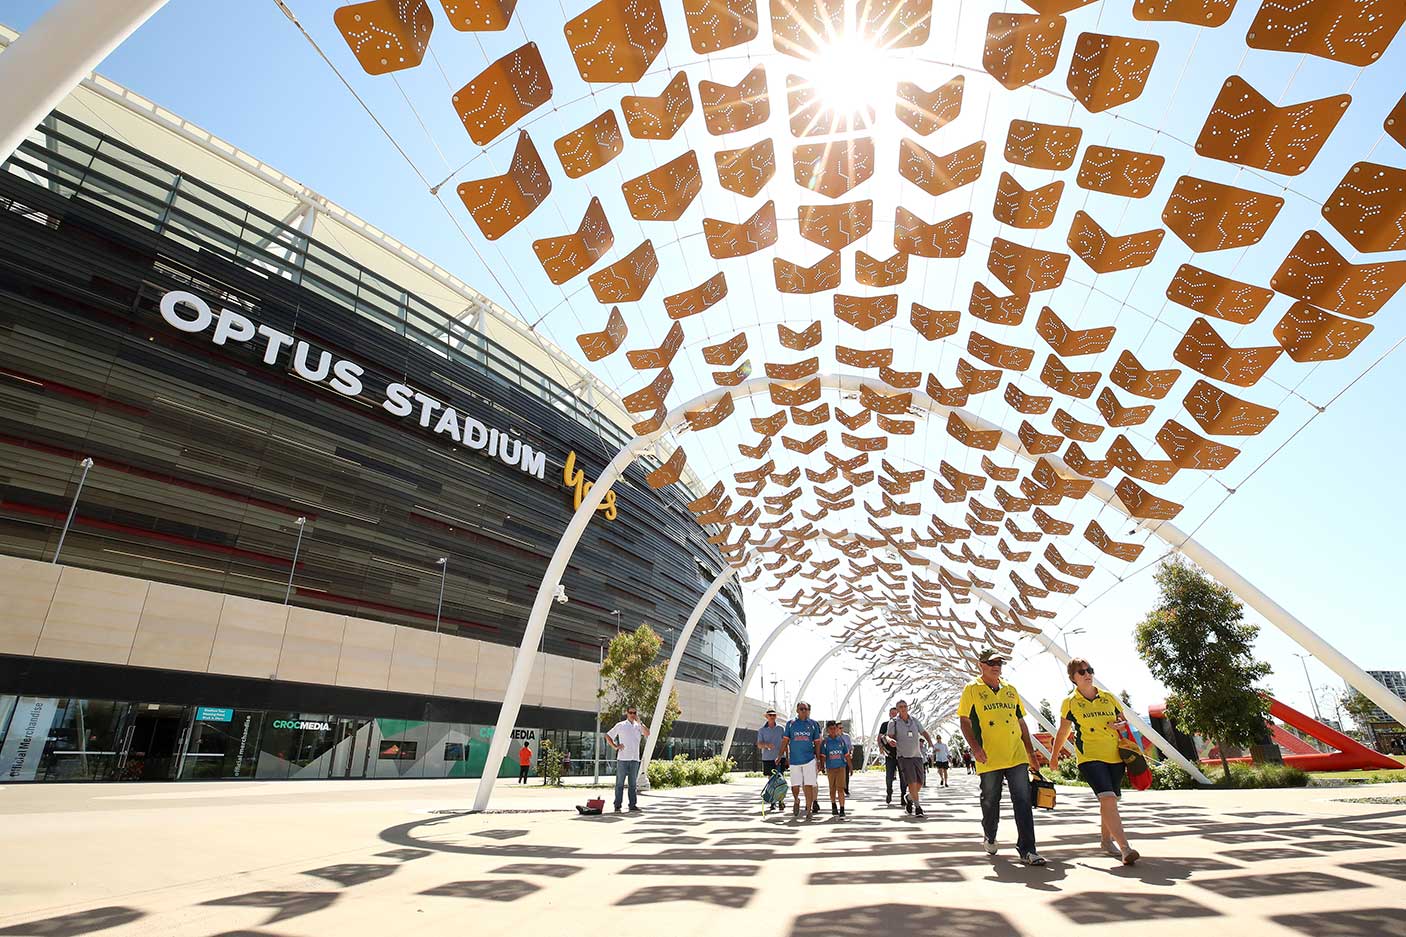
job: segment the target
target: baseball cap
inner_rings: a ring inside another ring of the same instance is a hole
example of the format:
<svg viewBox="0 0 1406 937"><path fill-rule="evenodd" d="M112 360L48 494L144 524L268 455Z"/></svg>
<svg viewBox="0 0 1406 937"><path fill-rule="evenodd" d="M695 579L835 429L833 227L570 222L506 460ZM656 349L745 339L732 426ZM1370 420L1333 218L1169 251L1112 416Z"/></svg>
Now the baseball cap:
<svg viewBox="0 0 1406 937"><path fill-rule="evenodd" d="M769 708L765 711L764 715L777 715L777 711L773 708Z"/></svg>
<svg viewBox="0 0 1406 937"><path fill-rule="evenodd" d="M988 647L980 652L977 659L980 663L990 664L998 661L1005 662L1009 660L1008 656L996 649Z"/></svg>

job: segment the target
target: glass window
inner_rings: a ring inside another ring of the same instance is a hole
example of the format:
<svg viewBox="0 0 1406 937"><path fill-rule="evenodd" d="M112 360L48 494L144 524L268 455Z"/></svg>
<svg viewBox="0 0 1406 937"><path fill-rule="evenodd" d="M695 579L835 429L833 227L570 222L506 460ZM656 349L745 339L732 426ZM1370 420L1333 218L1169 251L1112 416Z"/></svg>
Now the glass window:
<svg viewBox="0 0 1406 937"><path fill-rule="evenodd" d="M51 725L46 737L35 733L33 744L45 742L44 757L37 776L38 780L121 780L124 749L122 742L128 706L124 703L102 700L56 699ZM10 735L16 734L13 723Z"/></svg>
<svg viewBox="0 0 1406 937"><path fill-rule="evenodd" d="M260 733L263 727L264 715L261 711L224 709L212 707L196 707L195 718L186 751L182 760L179 778L186 779L254 778L258 763Z"/></svg>

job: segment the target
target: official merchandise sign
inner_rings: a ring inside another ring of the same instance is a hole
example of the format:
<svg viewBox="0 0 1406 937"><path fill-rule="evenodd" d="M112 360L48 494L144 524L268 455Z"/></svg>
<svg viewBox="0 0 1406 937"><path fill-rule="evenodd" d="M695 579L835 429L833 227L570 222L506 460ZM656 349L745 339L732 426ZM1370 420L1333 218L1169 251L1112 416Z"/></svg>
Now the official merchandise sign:
<svg viewBox="0 0 1406 937"><path fill-rule="evenodd" d="M234 712L233 708L198 706L195 717L197 721L212 723L224 723L233 721Z"/></svg>

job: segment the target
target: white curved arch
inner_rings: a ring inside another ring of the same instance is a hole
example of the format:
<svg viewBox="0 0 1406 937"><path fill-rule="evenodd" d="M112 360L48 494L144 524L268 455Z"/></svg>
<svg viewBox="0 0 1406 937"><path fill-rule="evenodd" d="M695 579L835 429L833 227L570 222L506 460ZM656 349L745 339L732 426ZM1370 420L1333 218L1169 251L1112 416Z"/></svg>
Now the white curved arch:
<svg viewBox="0 0 1406 937"><path fill-rule="evenodd" d="M849 703L851 698L855 693L863 681L867 679L878 669L879 665L876 664L856 679L842 699L837 710L835 720L842 720L845 710Z"/></svg>
<svg viewBox="0 0 1406 937"><path fill-rule="evenodd" d="M700 598L675 642L649 726L649 734L642 747L641 762L639 770L641 786L648 786L647 769L659 740L658 736L679 665L692 634L705 611L719 592L737 574L737 568L729 566L718 574Z"/></svg>
<svg viewBox="0 0 1406 937"><path fill-rule="evenodd" d="M781 633L793 624L814 611L818 603L813 603L806 610L792 614L782 621L768 636L754 653L743 676L725 736L722 753L726 758L731 750L733 740L745 700L746 690L762 659Z"/></svg>
<svg viewBox="0 0 1406 937"><path fill-rule="evenodd" d="M658 431L633 439L612 459L575 512L549 562L531 610L505 694L473 806L476 811L487 808L497 776L497 768L507 751L554 593L568 561L605 494L633 460L667 434L687 422L687 412L707 409L729 395L735 400L766 392L772 384L795 386L800 384L757 377L731 388L716 388L670 410ZM1400 722L1406 725L1406 704L1331 645L1185 533L1168 522L1149 522L1131 516L1110 485L1095 479L1090 489L1095 496L1198 564L1274 625ZM937 414L955 413L977 431L1000 431L1000 446L1027 461L1032 460L1015 435L971 413L942 405L922 391L912 390L913 405ZM827 373L818 376L822 387L857 392L862 384L896 393L902 391L872 376ZM1054 466L1075 475L1059 458L1046 457ZM1170 747L1163 749L1170 758L1185 760ZM1150 726L1135 724L1141 731L1155 738Z"/></svg>
<svg viewBox="0 0 1406 937"><path fill-rule="evenodd" d="M825 663L841 651L850 646L859 639L860 635L852 635L825 652L815 663L800 685L796 695L797 702L802 701L809 686Z"/></svg>

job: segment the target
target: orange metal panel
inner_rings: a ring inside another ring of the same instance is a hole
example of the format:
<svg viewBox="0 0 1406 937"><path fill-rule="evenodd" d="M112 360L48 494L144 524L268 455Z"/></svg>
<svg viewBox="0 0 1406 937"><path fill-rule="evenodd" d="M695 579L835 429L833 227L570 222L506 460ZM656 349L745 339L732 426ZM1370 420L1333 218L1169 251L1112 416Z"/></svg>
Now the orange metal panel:
<svg viewBox="0 0 1406 937"><path fill-rule="evenodd" d="M910 254L933 259L961 257L966 252L973 215L968 212L938 222L928 223L902 206L898 206L895 217L895 226L893 244L895 249Z"/></svg>
<svg viewBox="0 0 1406 937"><path fill-rule="evenodd" d="M484 147L520 119L550 99L552 92L551 80L536 44L530 42L494 62L452 95L452 104L474 143Z"/></svg>
<svg viewBox="0 0 1406 937"><path fill-rule="evenodd" d="M1274 294L1271 290L1230 279L1189 264L1183 264L1166 290L1167 299L1199 313L1243 325L1254 322L1267 306Z"/></svg>
<svg viewBox="0 0 1406 937"><path fill-rule="evenodd" d="M763 65L753 67L736 85L728 85L709 80L699 81L699 98L709 134L722 135L762 124L769 118L770 110L765 69Z"/></svg>
<svg viewBox="0 0 1406 937"><path fill-rule="evenodd" d="M1292 358L1299 363L1341 359L1351 353L1373 330L1373 326L1367 323L1341 318L1303 302L1296 302L1274 328L1274 337Z"/></svg>
<svg viewBox="0 0 1406 937"><path fill-rule="evenodd" d="M1195 252L1216 251L1259 243L1285 202L1283 198L1183 175L1178 179L1162 213L1163 222Z"/></svg>
<svg viewBox="0 0 1406 937"><path fill-rule="evenodd" d="M533 242L533 249L552 283L559 285L583 272L608 251L614 242L614 236L599 199L593 197L577 230L573 233L557 237L540 239Z"/></svg>
<svg viewBox="0 0 1406 937"><path fill-rule="evenodd" d="M955 334L958 329L960 318L960 310L941 310L929 308L915 302L912 305L910 321L915 330L926 340L933 341Z"/></svg>
<svg viewBox="0 0 1406 937"><path fill-rule="evenodd" d="M660 95L652 96L627 95L621 98L621 109L631 136L641 139L668 140L674 136L694 110L693 100L686 73L680 70L670 81Z"/></svg>
<svg viewBox="0 0 1406 937"><path fill-rule="evenodd" d="M1094 33L1083 33L1078 37L1067 77L1067 87L1090 112L1101 112L1134 100L1142 94L1151 71L1160 45L1152 39L1123 37Z"/></svg>
<svg viewBox="0 0 1406 937"><path fill-rule="evenodd" d="M691 46L696 53L703 54L719 51L749 42L758 35L757 0L683 0L684 13Z"/></svg>
<svg viewBox="0 0 1406 937"><path fill-rule="evenodd" d="M546 198L551 190L551 180L527 132L521 131L509 169L505 174L462 183L457 188L457 193L485 238L495 240L508 232L532 213Z"/></svg>
<svg viewBox="0 0 1406 937"><path fill-rule="evenodd" d="M1215 435L1234 435L1238 436L1255 435L1263 431L1278 414L1277 410L1237 398L1204 380L1198 380L1184 398L1183 405L1205 432Z"/></svg>
<svg viewBox="0 0 1406 937"><path fill-rule="evenodd" d="M1076 212L1071 224L1067 242L1072 251L1096 273L1105 274L1145 266L1153 260L1163 240L1165 232L1160 228L1114 237L1094 221L1091 216L1081 210Z"/></svg>
<svg viewBox="0 0 1406 937"><path fill-rule="evenodd" d="M978 281L973 283L968 312L981 320L1000 325L1018 325L1023 321L1030 299L1028 294L1017 293L1002 298Z"/></svg>
<svg viewBox="0 0 1406 937"><path fill-rule="evenodd" d="M558 138L553 144L566 175L570 178L579 178L607 164L623 151L623 139L614 110L607 110L596 118L579 128Z"/></svg>
<svg viewBox="0 0 1406 937"><path fill-rule="evenodd" d="M842 274L841 255L837 250L832 252L810 267L804 267L780 257L773 257L773 272L776 289L783 294L811 294L832 290L839 286Z"/></svg>
<svg viewBox="0 0 1406 937"><path fill-rule="evenodd" d="M724 273L719 272L698 286L686 291L665 297L664 302L666 314L672 319L681 319L701 313L726 297L728 289Z"/></svg>
<svg viewBox="0 0 1406 937"><path fill-rule="evenodd" d="M830 198L838 198L869 179L874 172L874 142L869 136L821 143L796 145L793 150L793 170L795 183Z"/></svg>
<svg viewBox="0 0 1406 937"><path fill-rule="evenodd" d="M1369 162L1358 162L1350 168L1342 180L1324 203L1320 213L1358 251L1371 253L1406 249L1406 170Z"/></svg>
<svg viewBox="0 0 1406 937"><path fill-rule="evenodd" d="M591 361L599 360L611 354L619 348L628 333L627 325L618 307L612 307L605 328L599 332L589 332L578 335L577 340L586 358Z"/></svg>
<svg viewBox="0 0 1406 937"><path fill-rule="evenodd" d="M832 251L838 251L868 234L872 227L873 200L863 200L832 205L801 205L798 209L798 223L801 236Z"/></svg>
<svg viewBox="0 0 1406 937"><path fill-rule="evenodd" d="M1056 288L1063 281L1070 258L1068 254L1027 247L999 237L993 239L988 257L987 268L1009 289L1014 293L1025 295Z"/></svg>
<svg viewBox="0 0 1406 937"><path fill-rule="evenodd" d="M1073 164L1083 132L1079 127L1047 124L1016 119L1011 121L1004 150L1006 161L1031 168L1059 171L1067 169Z"/></svg>
<svg viewBox="0 0 1406 937"><path fill-rule="evenodd" d="M964 76L959 75L927 93L917 83L899 81L895 115L919 135L926 136L954 120L961 111L965 82Z"/></svg>
<svg viewBox="0 0 1406 937"><path fill-rule="evenodd" d="M587 82L637 82L643 77L667 41L667 28L659 0L601 0L565 24L564 32L580 77Z"/></svg>
<svg viewBox="0 0 1406 937"><path fill-rule="evenodd" d="M738 149L716 151L714 156L719 182L723 188L749 198L758 194L774 175L775 169L774 147L771 138L767 137L750 146Z"/></svg>
<svg viewBox="0 0 1406 937"><path fill-rule="evenodd" d="M833 301L833 309L836 317L862 331L867 331L893 319L896 315L898 299L897 294L886 294L870 297L835 294Z"/></svg>
<svg viewBox="0 0 1406 937"><path fill-rule="evenodd" d="M769 200L750 217L742 223L731 223L708 218L703 218L703 229L709 254L717 260L748 255L774 244L778 237L774 201Z"/></svg>
<svg viewBox="0 0 1406 937"><path fill-rule="evenodd" d="M1308 230L1296 243L1271 279L1271 286L1277 291L1328 310L1357 318L1367 318L1379 311L1406 282L1406 261L1380 262L1357 265L1348 263L1318 231Z"/></svg>
<svg viewBox="0 0 1406 937"><path fill-rule="evenodd" d="M996 13L989 17L983 55L983 67L1008 90L1014 90L1052 73L1056 65L1066 23L1062 16Z"/></svg>
<svg viewBox="0 0 1406 937"><path fill-rule="evenodd" d="M1009 172L1002 172L992 210L993 217L1002 224L1021 229L1041 229L1049 227L1053 223L1064 188L1064 182L1060 180L1031 189L1025 189Z"/></svg>
<svg viewBox="0 0 1406 937"><path fill-rule="evenodd" d="M1352 97L1346 94L1333 96L1279 108L1238 75L1231 75L1223 84L1196 142L1197 153L1202 156L1290 175L1297 175L1307 170L1347 109Z"/></svg>
<svg viewBox="0 0 1406 937"><path fill-rule="evenodd" d="M1151 193L1165 163L1165 158L1160 155L1091 144L1086 150L1077 174L1077 183L1081 188L1134 199L1145 197Z"/></svg>
<svg viewBox="0 0 1406 937"><path fill-rule="evenodd" d="M900 142L899 171L900 176L931 195L940 195L975 182L982 173L986 145L984 141L978 141L948 154L940 156L930 152L910 139L905 138Z"/></svg>
<svg viewBox="0 0 1406 937"><path fill-rule="evenodd" d="M369 0L335 9L333 16L334 23L359 63L368 74L379 75L414 67L422 62L434 25L433 16L426 0ZM102 15L96 9L93 15Z"/></svg>
<svg viewBox="0 0 1406 937"><path fill-rule="evenodd" d="M1281 355L1283 350L1279 345L1243 348L1232 348L1222 339L1207 319L1197 316L1172 354L1176 360L1213 379L1243 387L1256 383Z"/></svg>
<svg viewBox="0 0 1406 937"><path fill-rule="evenodd" d="M622 184L621 190L632 217L641 221L676 221L688 208L701 190L702 178L695 150L689 150L680 156Z"/></svg>
<svg viewBox="0 0 1406 937"><path fill-rule="evenodd" d="M645 240L625 257L589 276L588 281L598 301L604 304L636 301L643 297L659 268L658 260L651 241Z"/></svg>
<svg viewBox="0 0 1406 937"><path fill-rule="evenodd" d="M1124 349L1109 374L1109 380L1128 392L1144 398L1160 400L1170 392L1181 372L1176 368L1157 370L1150 370L1143 367L1132 352Z"/></svg>
<svg viewBox="0 0 1406 937"><path fill-rule="evenodd" d="M457 30L476 32L503 31L509 24L519 0L440 0L450 24Z"/></svg>
<svg viewBox="0 0 1406 937"><path fill-rule="evenodd" d="M1265 0L1246 34L1246 44L1252 48L1307 54L1365 67L1378 60L1406 20L1406 5L1397 0Z"/></svg>

